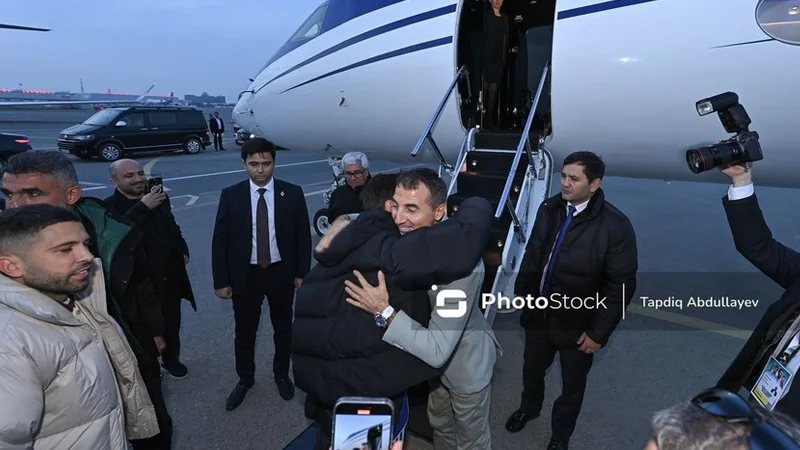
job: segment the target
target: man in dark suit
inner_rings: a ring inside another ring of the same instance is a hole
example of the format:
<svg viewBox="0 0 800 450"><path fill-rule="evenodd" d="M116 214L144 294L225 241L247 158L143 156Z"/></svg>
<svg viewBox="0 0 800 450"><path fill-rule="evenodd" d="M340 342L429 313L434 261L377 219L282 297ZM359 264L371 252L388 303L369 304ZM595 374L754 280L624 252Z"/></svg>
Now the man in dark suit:
<svg viewBox="0 0 800 450"><path fill-rule="evenodd" d="M563 163L560 194L545 200L540 206L515 285L515 296L548 297L548 308L523 310L520 321L525 330L523 385L520 406L507 420L506 429L510 432L520 432L527 422L539 416L545 395L545 374L558 352L562 371L562 393L552 406L552 437L547 450L566 450L580 413L594 354L607 344L622 317L623 308L629 305L635 290L638 261L636 237L632 224L624 214L605 199L601 186L606 164L592 152L577 152L567 156ZM598 298L579 309L573 306L561 308L558 304L575 305L568 298Z"/></svg>
<svg viewBox="0 0 800 450"><path fill-rule="evenodd" d="M209 114L209 131L213 134L214 138L214 145L216 151L225 151L222 141L225 129L224 122L219 116L219 112L215 112L213 115Z"/></svg>
<svg viewBox="0 0 800 450"><path fill-rule="evenodd" d="M764 274L785 289L781 298L771 304L738 355L717 383L717 387L735 392L743 388L751 390L760 377L771 357L794 374L800 366L800 354L797 350L797 343L800 339L800 300L800 253L774 239L760 208L752 180L752 169L744 164L721 167L722 172L732 179L732 183L722 201L735 245L739 253ZM773 408L800 420L800 392L793 378L778 396Z"/></svg>
<svg viewBox="0 0 800 450"><path fill-rule="evenodd" d="M165 340L166 346L161 355L163 368L174 378L181 379L188 375L188 368L180 362L180 333L182 299L187 299L196 312L196 304L186 266L189 262L189 247L171 210L169 198L162 190L164 186L154 186L147 192L147 180L144 169L140 163L131 159L120 159L109 166L111 181L117 187L112 195L104 199L107 209L120 216L124 216L138 227L145 234L142 243L155 288L161 302L165 328Z"/></svg>
<svg viewBox="0 0 800 450"><path fill-rule="evenodd" d="M274 334L275 354L273 362L273 372L282 398L289 400L294 396L294 385L289 378L294 293L311 267L311 241L310 222L304 193L299 186L273 178L276 149L274 144L262 138L252 138L241 147L241 156L250 179L225 188L221 193L212 242L212 265L215 294L222 299L232 298L234 312L236 369L240 379L227 399L226 410L235 409L243 400L247 391L254 383L255 366L254 355L256 334L259 324L263 297L267 297Z"/></svg>

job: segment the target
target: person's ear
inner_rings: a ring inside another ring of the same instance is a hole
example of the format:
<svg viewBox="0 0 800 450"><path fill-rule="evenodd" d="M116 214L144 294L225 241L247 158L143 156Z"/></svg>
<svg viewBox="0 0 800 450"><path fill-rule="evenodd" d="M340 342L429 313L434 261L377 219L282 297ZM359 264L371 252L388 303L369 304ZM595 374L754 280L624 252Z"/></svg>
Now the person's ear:
<svg viewBox="0 0 800 450"><path fill-rule="evenodd" d="M15 279L19 278L23 276L24 272L21 262L18 257L12 256L4 256L0 258L0 273L10 278Z"/></svg>
<svg viewBox="0 0 800 450"><path fill-rule="evenodd" d="M436 208L435 213L435 219L438 223L440 221L444 218L446 211L446 203L443 203Z"/></svg>
<svg viewBox="0 0 800 450"><path fill-rule="evenodd" d="M71 206L75 204L79 201L82 196L82 187L78 185L69 188L66 192L66 198L67 204Z"/></svg>

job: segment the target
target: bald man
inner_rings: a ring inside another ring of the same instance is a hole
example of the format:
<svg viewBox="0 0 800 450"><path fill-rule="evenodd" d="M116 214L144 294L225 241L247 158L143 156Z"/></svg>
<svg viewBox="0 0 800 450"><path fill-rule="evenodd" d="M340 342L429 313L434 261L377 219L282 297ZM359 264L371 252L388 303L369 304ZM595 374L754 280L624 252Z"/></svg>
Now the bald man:
<svg viewBox="0 0 800 450"><path fill-rule="evenodd" d="M189 248L171 210L169 199L161 186L153 186L150 192L146 192L147 180L145 172L141 164L131 159L120 159L109 166L111 181L116 188L114 194L105 199L106 207L113 212L126 217L144 232L145 238L142 243L149 262L154 285L162 307L165 329L165 347L161 354L162 362L160 367L174 378L181 379L188 375L188 368L180 362L180 348L181 300L186 298L196 312L196 305L188 274L185 265L189 263Z"/></svg>

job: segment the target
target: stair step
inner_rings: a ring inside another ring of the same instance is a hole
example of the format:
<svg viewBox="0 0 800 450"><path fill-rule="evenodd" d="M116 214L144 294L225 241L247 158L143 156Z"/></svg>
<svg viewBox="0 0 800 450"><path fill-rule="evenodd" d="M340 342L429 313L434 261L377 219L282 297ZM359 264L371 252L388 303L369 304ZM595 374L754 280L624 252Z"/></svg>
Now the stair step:
<svg viewBox="0 0 800 450"><path fill-rule="evenodd" d="M514 153L499 153L484 151L477 149L467 153L466 160L466 170L470 173L479 173L483 175L498 175L508 177L515 155ZM524 173L528 166L528 155L522 154L519 161L516 175L520 173Z"/></svg>
<svg viewBox="0 0 800 450"><path fill-rule="evenodd" d="M457 192L464 197L473 196L478 196L486 198L496 198L498 202L505 187L508 177L504 175L485 175L481 173L463 172L458 175L457 184ZM518 170L514 177L509 193L509 197L515 203L520 193L525 174L524 170Z"/></svg>
<svg viewBox="0 0 800 450"><path fill-rule="evenodd" d="M456 213L459 205L467 198L476 196L474 195L463 195L460 193L455 193L450 195L447 201L447 206L448 216L451 216ZM504 207L500 218L494 220L504 225L507 228L512 222L512 218L507 207ZM492 206L492 212L496 211L499 203L499 197L488 197L484 195L479 195L479 196L488 200ZM513 198L512 203L513 205Z"/></svg>
<svg viewBox="0 0 800 450"><path fill-rule="evenodd" d="M515 150L518 148L522 135L519 131L481 131L475 134L475 148L484 148L508 150Z"/></svg>

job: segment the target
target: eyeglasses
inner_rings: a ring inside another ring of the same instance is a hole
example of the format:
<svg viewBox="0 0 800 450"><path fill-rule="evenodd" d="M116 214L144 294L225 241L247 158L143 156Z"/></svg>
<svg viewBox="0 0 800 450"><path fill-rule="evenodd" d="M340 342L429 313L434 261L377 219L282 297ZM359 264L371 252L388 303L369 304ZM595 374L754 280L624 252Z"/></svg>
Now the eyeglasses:
<svg viewBox="0 0 800 450"><path fill-rule="evenodd" d="M750 449L755 450L800 450L800 446L783 431L771 424L764 422L749 403L739 395L725 390L712 388L702 392L692 399L692 403L705 411L730 423L739 423L752 425L749 441Z"/></svg>
<svg viewBox="0 0 800 450"><path fill-rule="evenodd" d="M345 173L346 177L351 178L361 177L366 171L366 169L363 169L353 172L346 171Z"/></svg>

